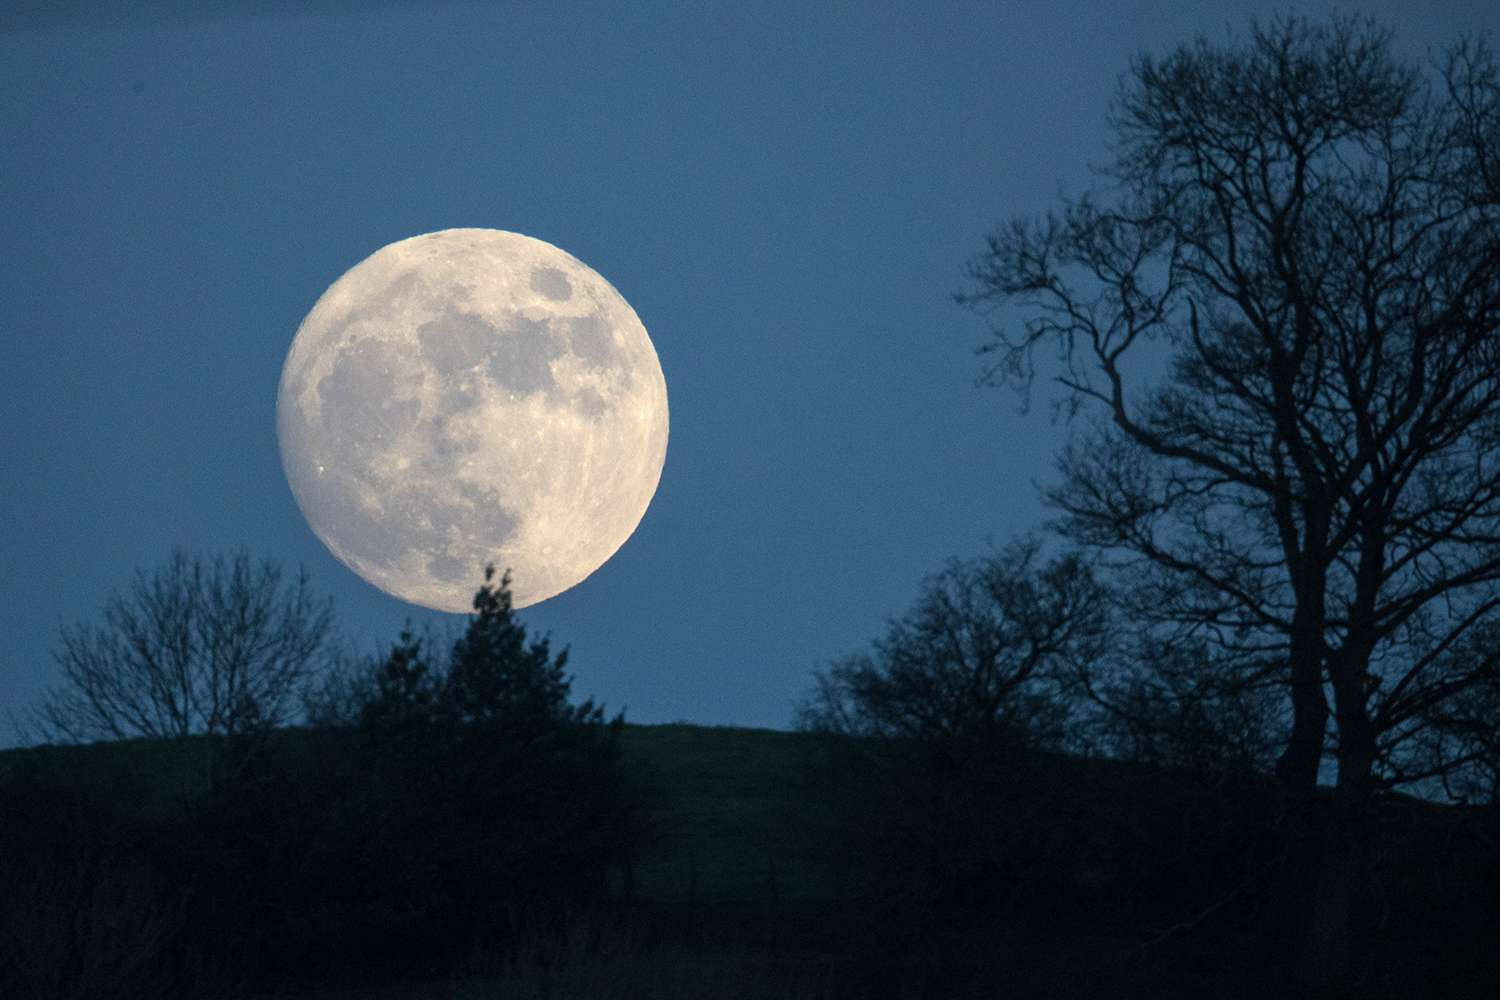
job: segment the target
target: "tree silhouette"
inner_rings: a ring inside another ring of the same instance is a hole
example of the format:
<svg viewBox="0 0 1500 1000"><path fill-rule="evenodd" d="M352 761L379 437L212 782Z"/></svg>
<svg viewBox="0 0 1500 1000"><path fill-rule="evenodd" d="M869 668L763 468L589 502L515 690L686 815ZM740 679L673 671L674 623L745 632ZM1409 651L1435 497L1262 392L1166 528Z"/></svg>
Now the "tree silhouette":
<svg viewBox="0 0 1500 1000"><path fill-rule="evenodd" d="M398 726L433 721L437 705L438 679L433 674L419 638L413 634L408 623L387 656L374 671L370 694L359 709L359 722L366 727Z"/></svg>
<svg viewBox="0 0 1500 1000"><path fill-rule="evenodd" d="M977 748L1011 744L1062 741L1060 687L1079 660L1089 656L1099 637L1104 597L1085 564L1074 553L1039 567L1039 545L1033 540L1017 541L991 557L953 562L927 580L909 613L892 621L870 652L855 654L816 675L814 692L801 709L802 728L863 736L891 737Z"/></svg>
<svg viewBox="0 0 1500 1000"><path fill-rule="evenodd" d="M811 735L808 780L812 786L820 853L837 880L872 900L883 900L890 927L921 922L926 907L977 915L1033 883L1042 858L1064 839L1043 760L1049 752L1073 743L1073 714L1067 692L1080 661L1096 655L1106 608L1102 590L1077 552L1043 563L1039 542L1025 538L983 558L954 561L926 579L909 612L891 621L869 650L847 657L815 675L814 689L799 708L798 728Z"/></svg>
<svg viewBox="0 0 1500 1000"><path fill-rule="evenodd" d="M589 898L601 891L604 871L629 847L633 815L622 795L619 737L624 714L603 725L603 710L590 700L571 705L566 649L554 655L547 637L531 641L513 611L507 572L496 583L491 565L474 599L474 613L453 648L439 696L438 739L422 757L430 767L433 813L445 816L445 829L426 846L438 888L469 912L466 919L499 934L554 907Z"/></svg>
<svg viewBox="0 0 1500 1000"><path fill-rule="evenodd" d="M1371 798L1379 788L1426 777L1411 753L1436 711L1495 676L1500 646L1449 655L1500 613L1500 89L1490 51L1470 41L1451 47L1435 83L1392 59L1387 35L1365 23L1314 25L1292 17L1255 28L1243 43L1185 45L1163 59L1139 58L1114 105L1115 154L1107 192L1078 199L1039 223L1019 221L997 233L970 269L976 286L959 298L979 308L1019 303L1030 317L1018 333L997 329L991 380L1029 386L1041 348L1060 349L1065 405L1101 418L1060 457L1061 484L1049 494L1067 536L1124 560L1133 612L1171 637L1208 636L1219 652L1207 665L1245 684L1273 681L1285 692L1291 723L1276 768L1298 815L1310 823L1313 793L1326 754L1338 762L1333 822L1303 873L1315 886L1304 907L1303 974L1323 982L1350 976L1354 910L1368 861ZM1145 384L1135 363L1153 341L1170 358L1164 380Z"/></svg>
<svg viewBox="0 0 1500 1000"><path fill-rule="evenodd" d="M327 655L332 602L314 595L305 570L286 580L280 565L270 559L255 563L246 551L206 559L178 551L152 575L139 571L129 592L111 592L103 608L103 624L63 626L55 656L64 678L32 713L32 724L42 739L65 742L137 737L180 738L195 734L237 734L267 730L287 720L296 688L322 664Z"/></svg>
<svg viewBox="0 0 1500 1000"><path fill-rule="evenodd" d="M527 643L526 629L514 616L509 586L510 576L508 570L496 585L492 584L494 566L488 566L473 602L474 613L465 632L455 644L442 693L442 709L449 720L462 723L497 723L528 727L602 721L602 711L589 700L575 707L568 702L571 680L564 672L568 654L566 648L553 657L547 636Z"/></svg>
<svg viewBox="0 0 1500 1000"><path fill-rule="evenodd" d="M619 737L624 715L604 726L603 711L591 702L572 706L565 652L555 654L548 639L531 640L513 610L508 581L488 569L464 629L446 649L440 632L420 636L408 625L382 655L330 673L308 697L310 731L280 740L232 789L210 802L213 812L199 823L214 838L204 848L223 874L215 892L202 898L204 934L254 951L268 967L309 970L323 962L380 975L427 973L463 962L477 942L503 949L523 925L544 925L563 911L597 901L607 886L606 872L625 858L636 837L637 813L624 780ZM249 933L240 913L257 904L265 922Z"/></svg>

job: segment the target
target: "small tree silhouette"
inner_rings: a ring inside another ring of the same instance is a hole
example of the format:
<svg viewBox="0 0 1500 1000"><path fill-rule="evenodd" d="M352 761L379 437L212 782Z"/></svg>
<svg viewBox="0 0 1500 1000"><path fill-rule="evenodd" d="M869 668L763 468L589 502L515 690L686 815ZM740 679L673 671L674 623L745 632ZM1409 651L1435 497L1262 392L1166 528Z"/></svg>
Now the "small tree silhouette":
<svg viewBox="0 0 1500 1000"><path fill-rule="evenodd" d="M244 549L225 555L197 556L180 549L152 573L138 571L130 589L112 591L104 605L101 624L63 625L55 655L62 679L31 712L29 724L39 742L72 743L133 738L180 739L200 734L233 736L268 731L290 719L297 689L324 666L331 654L332 605L329 599L317 596L304 569L288 576L274 559L255 560Z"/></svg>
<svg viewBox="0 0 1500 1000"><path fill-rule="evenodd" d="M1064 681L1077 671L1077 664L1098 654L1105 598L1087 565L1073 552L1041 566L1039 541L1023 537L988 557L954 561L924 581L920 596L906 615L889 623L885 636L875 641L872 650L847 657L815 675L815 688L799 708L799 725L803 730L913 740L969 753L1022 744L1061 745L1067 737Z"/></svg>
<svg viewBox="0 0 1500 1000"><path fill-rule="evenodd" d="M920 595L906 615L893 619L871 649L846 658L814 676L814 689L799 708L798 726L810 735L807 780L815 790L812 819L822 859L837 882L872 900L885 900L877 920L888 920L892 928L912 923L923 907L943 908L948 918L980 914L1031 886L1062 838L1048 776L1050 752L1067 746L1076 725L1067 691L1081 664L1105 645L1105 594L1076 552L1044 562L1039 540L1024 537L985 557L953 561L924 581Z"/></svg>
<svg viewBox="0 0 1500 1000"><path fill-rule="evenodd" d="M441 708L446 720L462 723L498 723L528 729L570 723L599 723L602 719L603 711L590 700L574 707L568 701L572 681L564 672L568 654L566 647L553 657L548 636L528 643L525 627L514 617L508 570L496 585L492 583L495 571L492 565L485 568L485 581L474 597L474 611L465 634L455 643L452 660L442 691Z"/></svg>
<svg viewBox="0 0 1500 1000"><path fill-rule="evenodd" d="M369 699L360 708L359 717L361 725L368 727L398 726L431 721L436 710L438 685L422 646L422 641L413 634L408 622L385 660L376 668L373 679L374 687Z"/></svg>

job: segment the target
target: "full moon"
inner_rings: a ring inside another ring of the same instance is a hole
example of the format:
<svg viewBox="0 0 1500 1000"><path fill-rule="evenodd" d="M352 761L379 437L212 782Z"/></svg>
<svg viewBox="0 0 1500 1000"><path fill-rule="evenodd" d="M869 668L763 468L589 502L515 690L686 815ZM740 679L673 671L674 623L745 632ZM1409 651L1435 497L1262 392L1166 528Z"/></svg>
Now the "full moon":
<svg viewBox="0 0 1500 1000"><path fill-rule="evenodd" d="M664 463L668 434L667 391L657 355L644 327L626 300L597 272L550 243L519 234L489 229L449 229L390 243L349 270L321 296L296 332L282 372L277 401L278 444L289 484L312 529L337 558L365 580L401 600L444 611L468 611L487 564L511 571L514 606L535 604L578 584L610 558L634 531L654 495Z"/></svg>

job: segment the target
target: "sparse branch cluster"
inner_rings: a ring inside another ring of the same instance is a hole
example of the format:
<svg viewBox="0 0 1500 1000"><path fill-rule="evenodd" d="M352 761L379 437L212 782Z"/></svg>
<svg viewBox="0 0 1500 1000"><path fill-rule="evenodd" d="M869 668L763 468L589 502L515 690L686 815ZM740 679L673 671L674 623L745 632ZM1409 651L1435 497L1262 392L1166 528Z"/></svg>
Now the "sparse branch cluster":
<svg viewBox="0 0 1500 1000"><path fill-rule="evenodd" d="M953 562L926 581L918 599L907 615L892 621L871 652L852 655L817 677L815 695L801 711L804 727L853 735L934 741L966 751L1035 742L1060 745L1065 738L1061 695L1078 663L1089 657L1100 641L1104 608L1101 592L1080 559L1069 555L1043 565L1036 540L1017 541L989 558Z"/></svg>
<svg viewBox="0 0 1500 1000"><path fill-rule="evenodd" d="M239 734L287 722L301 684L324 666L330 651L331 603L314 595L304 571L289 578L273 561L254 562L246 552L200 560L180 551L154 574L138 572L129 592L113 592L104 604L102 624L63 626L56 655L64 682L40 704L32 720L43 737L69 742L137 737L178 738L193 734Z"/></svg>

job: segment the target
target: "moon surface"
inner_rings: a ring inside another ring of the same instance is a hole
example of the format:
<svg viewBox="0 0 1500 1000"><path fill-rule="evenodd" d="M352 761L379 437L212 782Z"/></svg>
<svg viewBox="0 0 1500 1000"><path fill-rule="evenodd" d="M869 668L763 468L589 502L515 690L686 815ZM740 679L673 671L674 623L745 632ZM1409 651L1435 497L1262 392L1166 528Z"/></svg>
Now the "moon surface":
<svg viewBox="0 0 1500 1000"><path fill-rule="evenodd" d="M598 273L550 243L515 233L488 229L449 229L391 243L350 269L322 295L297 331L282 372L277 401L278 444L291 490L314 532L343 564L384 592L416 604L449 612L469 611L486 563L511 571L514 606L532 605L576 585L609 559L632 534L656 491L665 458L668 433L667 387L647 330L624 298Z"/></svg>

